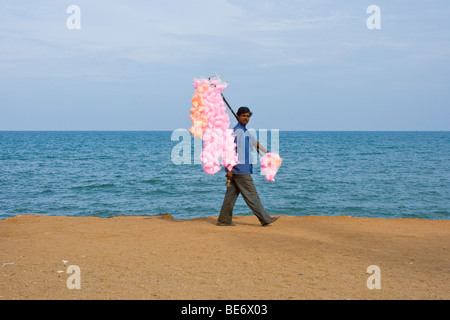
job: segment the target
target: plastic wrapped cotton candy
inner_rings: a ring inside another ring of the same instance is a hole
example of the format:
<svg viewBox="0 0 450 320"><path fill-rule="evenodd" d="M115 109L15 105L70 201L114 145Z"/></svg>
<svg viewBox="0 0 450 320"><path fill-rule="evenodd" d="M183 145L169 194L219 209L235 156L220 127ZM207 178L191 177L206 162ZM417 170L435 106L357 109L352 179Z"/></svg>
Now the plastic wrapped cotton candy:
<svg viewBox="0 0 450 320"><path fill-rule="evenodd" d="M204 80L196 80L194 83L194 87L196 90L194 95L191 100L193 106L190 111L191 115L190 117L192 121L193 125L189 131L193 134L194 137L201 138L204 131L206 127L207 121L205 113L205 107L204 94L208 89L210 85L207 80L203 79Z"/></svg>
<svg viewBox="0 0 450 320"><path fill-rule="evenodd" d="M227 86L226 83L216 79L211 80L202 79L194 81L194 87L196 90L192 99L191 119L193 123L190 132L195 136L203 139L203 148L201 156L204 171L209 174L216 174L221 168L221 164L218 159L222 159L222 165L230 170L237 162L236 146L234 140L233 130L229 129L230 123L223 100L221 93Z"/></svg>
<svg viewBox="0 0 450 320"><path fill-rule="evenodd" d="M281 166L282 160L278 154L274 153L266 153L260 160L262 173L265 174L266 181L275 181L274 178L280 166Z"/></svg>

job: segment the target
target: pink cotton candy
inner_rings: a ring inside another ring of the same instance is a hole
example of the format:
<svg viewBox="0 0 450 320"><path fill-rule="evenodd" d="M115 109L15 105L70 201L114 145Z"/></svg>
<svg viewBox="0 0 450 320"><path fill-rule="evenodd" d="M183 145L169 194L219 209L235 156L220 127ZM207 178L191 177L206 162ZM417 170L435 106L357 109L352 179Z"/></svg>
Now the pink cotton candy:
<svg viewBox="0 0 450 320"><path fill-rule="evenodd" d="M192 99L193 108L191 110L191 118L193 125L190 130L194 137L201 137L203 140L203 149L201 155L204 171L209 174L216 174L221 168L219 159L222 158L222 166L230 169L237 164L237 156L233 130L229 129L230 123L222 97L221 93L228 85L219 79L205 80L207 79L199 79L194 81L194 87L196 90Z"/></svg>
<svg viewBox="0 0 450 320"><path fill-rule="evenodd" d="M262 173L265 174L266 180L267 181L275 181L274 178L280 166L281 166L282 160L278 154L274 153L267 153L260 159Z"/></svg>

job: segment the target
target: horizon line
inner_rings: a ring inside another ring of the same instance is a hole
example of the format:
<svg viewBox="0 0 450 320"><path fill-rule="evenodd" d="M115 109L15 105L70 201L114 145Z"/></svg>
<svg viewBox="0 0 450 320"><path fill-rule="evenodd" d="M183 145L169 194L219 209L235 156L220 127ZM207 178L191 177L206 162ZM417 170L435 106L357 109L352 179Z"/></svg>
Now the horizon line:
<svg viewBox="0 0 450 320"><path fill-rule="evenodd" d="M57 129L37 130L19 130L21 129L13 130L0 130L0 132L171 132L181 129L190 130L185 128L177 128L172 130L167 129L153 130L98 130L94 129L90 130L86 129L80 130L61 130ZM273 129L259 128L261 129L249 128L256 130L278 130L281 132L450 132L450 130L291 130Z"/></svg>

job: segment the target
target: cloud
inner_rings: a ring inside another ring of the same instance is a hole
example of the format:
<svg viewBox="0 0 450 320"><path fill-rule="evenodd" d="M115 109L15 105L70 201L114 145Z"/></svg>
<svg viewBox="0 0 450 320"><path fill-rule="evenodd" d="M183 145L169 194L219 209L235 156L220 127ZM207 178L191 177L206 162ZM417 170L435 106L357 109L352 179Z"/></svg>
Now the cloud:
<svg viewBox="0 0 450 320"><path fill-rule="evenodd" d="M101 57L107 55L111 58L126 59L140 63L163 62L181 62L202 56L206 59L211 56L228 57L240 54L249 58L256 56L289 55L289 49L293 47L292 36L295 31L316 29L343 18L337 15L308 16L304 9L298 8L296 14L286 12L278 5L278 14L273 15L274 2L267 2L261 6L259 1L245 5L224 0L170 1L91 1L81 0L77 2L81 9L81 30L68 30L65 25L65 21L68 17L65 4L55 0L51 1L47 0L34 5L8 1L1 5L0 22L1 29L0 38L2 42L1 47L0 60L35 61L68 58ZM290 57L286 61L308 61L297 57Z"/></svg>
<svg viewBox="0 0 450 320"><path fill-rule="evenodd" d="M413 36L404 37L405 23L413 19L402 16L403 12L382 6L383 28L379 33L368 31L365 26L366 8L357 1L335 3L331 1L236 1L232 0L154 1L135 0L98 1L78 0L77 4L81 9L81 30L67 30L66 25L68 3L57 0L42 0L38 4L6 0L0 4L0 70L18 75L41 74L59 76L84 76L88 74L107 74L112 67L117 74L129 74L127 62L143 65L161 64L172 65L186 65L224 63L270 68L340 63L348 63L349 57L360 56L364 52L394 50L396 56L409 55L417 58L431 56L448 57L448 45L440 47L433 45L433 50L427 50L422 37L415 46ZM435 6L428 10L433 13L434 19L441 17ZM432 32L440 38L434 42L442 46L441 37L433 28Z"/></svg>

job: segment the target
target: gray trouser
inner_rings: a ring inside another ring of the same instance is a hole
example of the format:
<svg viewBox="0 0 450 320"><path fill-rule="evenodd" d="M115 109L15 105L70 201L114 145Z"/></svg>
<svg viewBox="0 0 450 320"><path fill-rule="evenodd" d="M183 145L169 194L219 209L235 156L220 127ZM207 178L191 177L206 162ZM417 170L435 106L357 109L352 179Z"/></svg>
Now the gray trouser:
<svg viewBox="0 0 450 320"><path fill-rule="evenodd" d="M231 223L232 219L232 213L234 206L239 195L241 193L246 203L251 210L257 217L261 223L271 223L271 218L264 209L261 202L252 178L250 174L245 175L233 175L231 182L231 187L228 187L225 196L218 220L223 223Z"/></svg>

